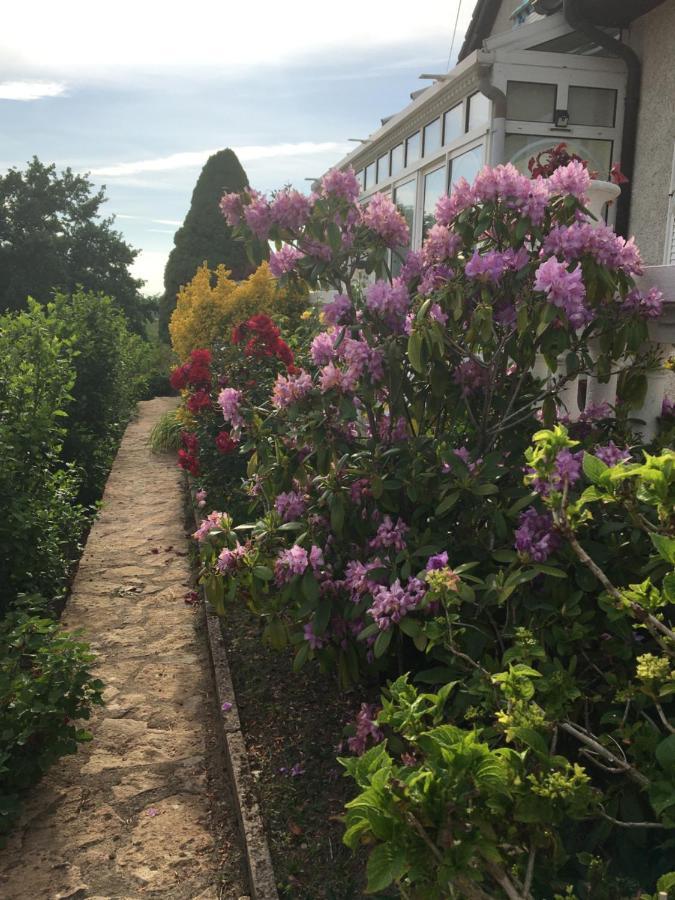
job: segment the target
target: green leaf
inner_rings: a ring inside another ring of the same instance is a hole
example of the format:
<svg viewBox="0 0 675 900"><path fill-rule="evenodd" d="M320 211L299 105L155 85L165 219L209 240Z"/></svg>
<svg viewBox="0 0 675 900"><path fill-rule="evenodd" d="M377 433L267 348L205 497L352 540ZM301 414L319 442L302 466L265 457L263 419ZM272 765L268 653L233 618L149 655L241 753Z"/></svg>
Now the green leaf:
<svg viewBox="0 0 675 900"><path fill-rule="evenodd" d="M345 510L343 498L339 495L333 495L330 502L330 512L331 528L337 535L341 535L343 529L345 513Z"/></svg>
<svg viewBox="0 0 675 900"><path fill-rule="evenodd" d="M413 331L408 340L408 356L410 363L414 370L423 374L424 368L421 355L422 349L422 336L418 331Z"/></svg>
<svg viewBox="0 0 675 900"><path fill-rule="evenodd" d="M588 480L595 484L600 484L602 481L602 477L609 468L601 459L584 451L583 460L583 470Z"/></svg>
<svg viewBox="0 0 675 900"><path fill-rule="evenodd" d="M455 504L459 498L459 492L452 492L445 497L437 507L435 511L436 516L440 516L449 511Z"/></svg>
<svg viewBox="0 0 675 900"><path fill-rule="evenodd" d="M657 745L655 752L656 757L659 763L665 772L671 775L675 776L675 734L671 734Z"/></svg>
<svg viewBox="0 0 675 900"><path fill-rule="evenodd" d="M374 893L384 890L394 881L400 878L407 870L408 866L404 855L401 849L386 843L375 847L369 857L366 870L367 880L366 893Z"/></svg>
<svg viewBox="0 0 675 900"><path fill-rule="evenodd" d="M307 660L310 648L309 642L304 641L295 656L292 666L294 672L299 672Z"/></svg>
<svg viewBox="0 0 675 900"><path fill-rule="evenodd" d="M255 565L252 570L253 575L261 580L266 581L270 581L273 577L273 571L269 567L261 565Z"/></svg>
<svg viewBox="0 0 675 900"><path fill-rule="evenodd" d="M675 872L671 872L665 874L658 879L656 886L658 891L663 891L668 892L670 889L675 887Z"/></svg>
<svg viewBox="0 0 675 900"><path fill-rule="evenodd" d="M303 576L301 584L303 592L308 601L313 604L318 601L320 594L320 587L318 582L311 570L307 570Z"/></svg>
<svg viewBox="0 0 675 900"><path fill-rule="evenodd" d="M671 564L675 564L675 539L666 537L667 536L651 533L650 536L653 544L661 557Z"/></svg>
<svg viewBox="0 0 675 900"><path fill-rule="evenodd" d="M380 632L373 647L374 657L379 658L385 654L391 642L393 635L393 629L390 628Z"/></svg>
<svg viewBox="0 0 675 900"><path fill-rule="evenodd" d="M668 603L675 603L675 572L669 572L664 578L662 586L662 589L664 597Z"/></svg>
<svg viewBox="0 0 675 900"><path fill-rule="evenodd" d="M312 623L312 627L315 635L319 636L325 633L327 627L330 620L332 609L330 598L324 596L320 601Z"/></svg>
<svg viewBox="0 0 675 900"><path fill-rule="evenodd" d="M417 620L406 617L403 617L398 624L399 628L402 632L410 637L415 638L420 634L421 630L420 624Z"/></svg>
<svg viewBox="0 0 675 900"><path fill-rule="evenodd" d="M481 496L486 496L493 495L499 493L499 489L496 485L492 484L481 484L473 488L472 492L476 495Z"/></svg>

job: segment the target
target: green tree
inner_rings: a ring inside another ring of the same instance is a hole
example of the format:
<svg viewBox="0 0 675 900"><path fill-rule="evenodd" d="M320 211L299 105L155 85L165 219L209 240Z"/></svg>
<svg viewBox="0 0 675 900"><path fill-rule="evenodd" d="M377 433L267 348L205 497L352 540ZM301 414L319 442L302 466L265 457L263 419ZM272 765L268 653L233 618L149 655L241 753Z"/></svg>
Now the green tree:
<svg viewBox="0 0 675 900"><path fill-rule="evenodd" d="M210 269L215 269L221 263L231 270L233 279L240 280L246 277L253 269L248 260L244 244L233 238L231 229L226 223L219 209L219 200L224 192L239 191L248 186L247 176L235 153L229 148L220 151L209 158L203 168L193 191L190 208L182 226L175 234L174 245L167 262L164 278L165 291L160 307L160 335L168 340L168 324L175 307L179 288L190 282L199 267L205 262Z"/></svg>
<svg viewBox="0 0 675 900"><path fill-rule="evenodd" d="M140 332L148 315L147 304L139 292L143 282L132 277L129 268L138 254L113 227L113 217L103 218L98 210L106 200L104 189L94 192L94 186L86 176L74 173L69 167L57 174L55 165L45 165L35 156L24 171L12 168L0 177L0 310L17 310L25 308L27 296L31 296L43 304L48 302L56 290L72 294L78 287L113 297L116 305L123 310L133 330Z"/></svg>

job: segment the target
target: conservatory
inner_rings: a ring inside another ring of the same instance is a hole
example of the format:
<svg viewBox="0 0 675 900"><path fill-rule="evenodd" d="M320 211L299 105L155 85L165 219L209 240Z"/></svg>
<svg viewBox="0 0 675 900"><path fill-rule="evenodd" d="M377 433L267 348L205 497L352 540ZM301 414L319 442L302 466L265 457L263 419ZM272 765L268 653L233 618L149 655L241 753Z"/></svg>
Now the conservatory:
<svg viewBox="0 0 675 900"><path fill-rule="evenodd" d="M390 119L339 163L339 167L353 166L361 181L364 200L377 191L391 194L409 222L412 248L418 248L432 222L436 202L462 176L471 181L483 165L511 162L525 173L531 156L564 141L570 150L585 158L599 179L607 179L612 163L620 161L626 75L624 64L571 29L562 15L538 17L509 32L493 36L445 75L428 75L434 84L413 94L411 104Z"/></svg>

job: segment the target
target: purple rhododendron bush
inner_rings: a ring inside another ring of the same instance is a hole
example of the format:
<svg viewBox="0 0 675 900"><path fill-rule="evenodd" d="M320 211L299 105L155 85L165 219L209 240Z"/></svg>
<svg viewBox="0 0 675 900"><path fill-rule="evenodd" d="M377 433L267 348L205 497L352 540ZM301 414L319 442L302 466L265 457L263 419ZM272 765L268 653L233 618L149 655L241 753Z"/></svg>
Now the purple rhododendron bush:
<svg viewBox="0 0 675 900"><path fill-rule="evenodd" d="M227 603L246 603L265 620L265 640L279 649L292 645L296 669L311 659L335 675L335 687L370 699L379 683L381 703L363 703L348 741L352 755L341 761L359 789L346 812L345 843L370 845L366 892L396 888L409 898L646 898L675 884L675 637L670 622L675 595L675 454L667 448L641 446L630 424L646 390L646 372L659 363L644 352L648 320L661 312L658 292L640 293L633 279L642 270L638 249L585 211L588 172L575 160L546 178L527 179L510 166L487 169L440 200L421 252L408 254L408 225L388 197L379 194L362 207L353 172L331 171L310 199L288 188L268 199L252 191L223 197L221 211L242 237L277 243L269 265L282 284L300 279L329 293L321 312L322 324L262 404L250 402L245 389L229 395L222 415L237 428L248 463L251 520L234 522L228 509L212 510L197 532L207 595L227 616ZM571 415L562 401L571 381L593 377L605 383L619 371L616 399Z"/></svg>

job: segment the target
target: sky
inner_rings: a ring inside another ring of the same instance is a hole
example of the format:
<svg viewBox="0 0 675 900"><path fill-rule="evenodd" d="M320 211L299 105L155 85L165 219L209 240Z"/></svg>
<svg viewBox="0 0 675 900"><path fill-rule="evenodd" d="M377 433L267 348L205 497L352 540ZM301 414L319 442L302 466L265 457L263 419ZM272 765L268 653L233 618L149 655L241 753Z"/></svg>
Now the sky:
<svg viewBox="0 0 675 900"><path fill-rule="evenodd" d="M0 172L21 167L35 154L42 162L88 174L96 187L106 186L105 215L115 215L115 226L139 252L134 274L146 281L144 293L161 293L164 267L177 228L182 224L200 169L210 154L227 146L236 151L253 187L265 192L289 183L302 190L356 146L349 138L365 138L379 127L381 118L401 110L410 100L410 93L429 83L418 80L421 72L444 73L455 61L475 0L427 0L417 17L409 0L341 0L333 6L309 0L231 2L198 0L177 7L151 0L86 1L5 0L0 35Z"/></svg>

